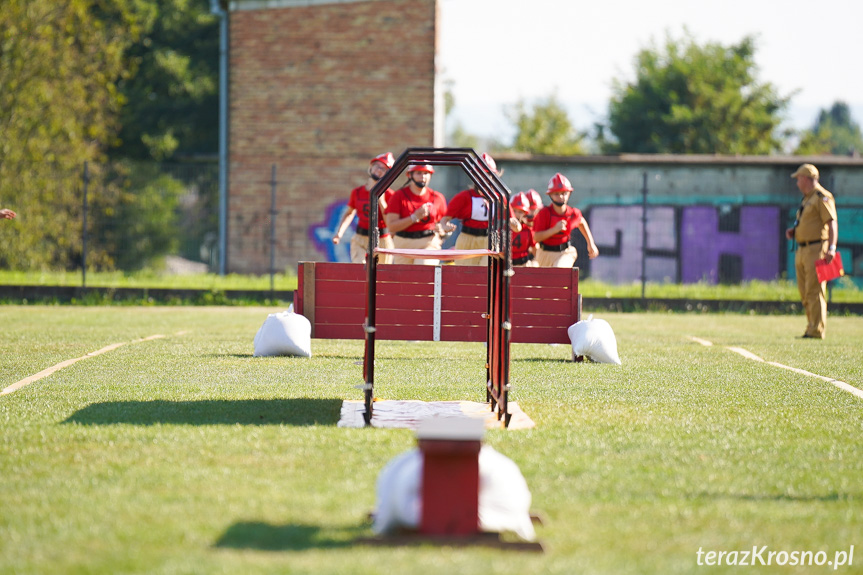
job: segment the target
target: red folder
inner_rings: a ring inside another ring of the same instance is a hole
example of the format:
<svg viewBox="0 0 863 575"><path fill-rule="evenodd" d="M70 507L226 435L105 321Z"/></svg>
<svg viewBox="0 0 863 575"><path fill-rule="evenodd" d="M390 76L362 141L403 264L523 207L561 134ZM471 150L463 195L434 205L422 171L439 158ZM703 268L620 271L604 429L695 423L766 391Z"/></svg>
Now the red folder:
<svg viewBox="0 0 863 575"><path fill-rule="evenodd" d="M820 283L844 276L844 271L841 256L837 251L832 261L828 264L825 259L820 259L815 263L816 271Z"/></svg>

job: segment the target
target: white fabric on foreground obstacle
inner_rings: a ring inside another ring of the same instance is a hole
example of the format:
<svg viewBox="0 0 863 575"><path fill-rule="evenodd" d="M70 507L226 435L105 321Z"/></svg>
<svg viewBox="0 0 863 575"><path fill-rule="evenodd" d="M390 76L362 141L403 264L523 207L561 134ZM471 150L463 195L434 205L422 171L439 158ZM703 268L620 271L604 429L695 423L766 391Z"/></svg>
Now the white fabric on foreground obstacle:
<svg viewBox="0 0 863 575"><path fill-rule="evenodd" d="M301 315L295 314L291 310L269 315L266 319L254 338L254 356L258 357L265 356L276 356L285 355L292 356L311 357L311 326L309 320Z"/></svg>
<svg viewBox="0 0 863 575"><path fill-rule="evenodd" d="M375 400L371 427L384 428L401 428L416 429L423 420L430 417L453 417L466 416L485 420L486 429L499 429L503 427L503 423L490 408L488 403L461 401L448 401L426 402L415 400ZM341 409L338 427L360 428L365 427L365 406L363 400L344 400ZM510 401L507 406L512 416L509 425L510 430L535 428L535 423L520 407L517 402Z"/></svg>
<svg viewBox="0 0 863 575"><path fill-rule="evenodd" d="M530 516L531 494L523 476L515 463L489 446L482 445L479 455L479 466L480 480L478 510L480 529L489 532L513 532L525 541L534 541L536 537ZM376 487L377 500L373 529L376 534L383 534L398 528L417 529L420 525L422 509L421 499L423 459L421 452L416 448L392 459L379 474Z"/></svg>
<svg viewBox="0 0 863 575"><path fill-rule="evenodd" d="M573 354L577 356L584 356L596 362L622 365L618 352L616 339L613 330L606 320L598 319L593 319L592 314L588 319L577 322L568 328L568 334L572 344Z"/></svg>

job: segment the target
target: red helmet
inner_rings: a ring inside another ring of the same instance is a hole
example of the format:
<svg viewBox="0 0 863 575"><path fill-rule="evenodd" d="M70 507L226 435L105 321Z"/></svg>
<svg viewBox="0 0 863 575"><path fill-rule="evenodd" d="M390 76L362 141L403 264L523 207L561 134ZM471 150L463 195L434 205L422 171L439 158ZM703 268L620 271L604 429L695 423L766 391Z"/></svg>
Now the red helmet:
<svg viewBox="0 0 863 575"><path fill-rule="evenodd" d="M502 174L497 168L496 163L492 157L487 153L482 153L481 157L490 172L492 172L499 176Z"/></svg>
<svg viewBox="0 0 863 575"><path fill-rule="evenodd" d="M565 176L558 172L550 180L548 184L547 194L563 192L572 192L573 188L569 180Z"/></svg>
<svg viewBox="0 0 863 575"><path fill-rule="evenodd" d="M542 199L540 195L537 191L533 189L529 189L527 192L523 192L527 197L529 201L531 210L537 210L543 208L543 203Z"/></svg>
<svg viewBox="0 0 863 575"><path fill-rule="evenodd" d="M407 173L416 172L427 172L433 174L435 171L432 165L428 164L416 164L408 166Z"/></svg>
<svg viewBox="0 0 863 575"><path fill-rule="evenodd" d="M392 152L386 152L375 157L370 161L370 165L375 162L380 162L385 165L389 170L394 164L394 158Z"/></svg>
<svg viewBox="0 0 863 575"><path fill-rule="evenodd" d="M530 208L530 201L527 196L524 192L518 192L511 197L510 204L513 209L517 209L527 212Z"/></svg>

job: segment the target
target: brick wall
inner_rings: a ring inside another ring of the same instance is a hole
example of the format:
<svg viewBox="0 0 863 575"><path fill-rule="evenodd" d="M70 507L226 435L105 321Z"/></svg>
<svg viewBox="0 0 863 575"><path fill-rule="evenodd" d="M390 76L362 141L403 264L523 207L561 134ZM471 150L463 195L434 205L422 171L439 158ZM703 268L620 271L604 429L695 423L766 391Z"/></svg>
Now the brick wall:
<svg viewBox="0 0 863 575"><path fill-rule="evenodd" d="M369 159L387 150L397 155L407 147L434 145L435 63L437 36L437 0L374 0L351 2L318 2L295 6L247 8L261 2L233 1L229 24L230 42L229 196L227 269L233 273L266 273L270 265L270 177L273 164L277 169L276 271L295 268L298 260L325 260L309 236L309 225L323 221L326 208L339 199L346 200L351 189L363 183Z"/></svg>

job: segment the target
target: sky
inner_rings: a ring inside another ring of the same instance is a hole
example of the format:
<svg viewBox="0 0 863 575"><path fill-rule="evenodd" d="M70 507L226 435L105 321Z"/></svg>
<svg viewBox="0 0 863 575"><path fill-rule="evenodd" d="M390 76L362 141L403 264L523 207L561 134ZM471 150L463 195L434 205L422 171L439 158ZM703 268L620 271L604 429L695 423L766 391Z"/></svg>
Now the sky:
<svg viewBox="0 0 863 575"><path fill-rule="evenodd" d="M714 3L692 0L467 0L440 0L439 59L443 78L450 82L456 108L447 123L448 131L458 121L470 134L510 142L514 131L503 110L521 99L529 104L554 93L580 131L606 118L613 80L632 81L635 76L634 59L639 50L663 47L667 35L679 40L687 29L698 44L717 42L727 46L739 43L746 35L756 38L757 81L772 83L783 96L792 95L786 125L798 129L812 128L820 109L829 109L835 101L847 102L858 125L863 122L863 0L822 0L816 2L797 0L726 0Z"/></svg>

